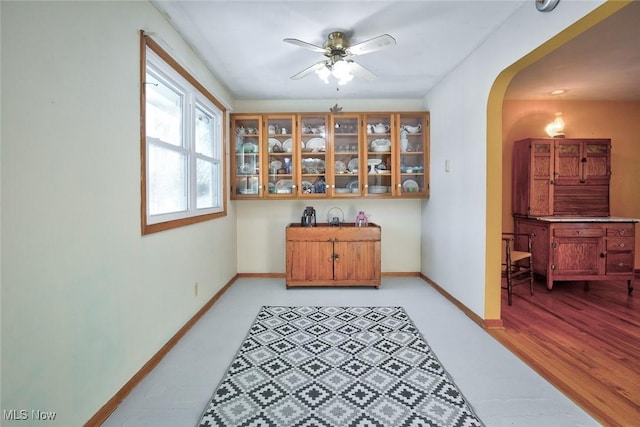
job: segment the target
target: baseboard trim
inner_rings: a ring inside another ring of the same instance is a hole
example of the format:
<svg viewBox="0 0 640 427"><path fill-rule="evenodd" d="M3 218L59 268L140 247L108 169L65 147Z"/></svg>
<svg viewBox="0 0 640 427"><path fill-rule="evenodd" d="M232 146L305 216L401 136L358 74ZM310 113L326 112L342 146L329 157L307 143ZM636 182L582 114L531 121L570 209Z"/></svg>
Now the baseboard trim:
<svg viewBox="0 0 640 427"><path fill-rule="evenodd" d="M236 278L285 278L287 274L283 273L238 273Z"/></svg>
<svg viewBox="0 0 640 427"><path fill-rule="evenodd" d="M483 319L450 294L434 281L423 274L419 273L420 278L429 284L459 309L468 317L485 330L496 329L504 329L504 325L502 319Z"/></svg>
<svg viewBox="0 0 640 427"><path fill-rule="evenodd" d="M86 427L101 426L111 414L130 393L160 362L178 342L193 326L215 303L230 287L237 279L240 275L236 274L189 320L182 326L178 332L150 358L122 388L115 393L113 397L106 402L84 425Z"/></svg>

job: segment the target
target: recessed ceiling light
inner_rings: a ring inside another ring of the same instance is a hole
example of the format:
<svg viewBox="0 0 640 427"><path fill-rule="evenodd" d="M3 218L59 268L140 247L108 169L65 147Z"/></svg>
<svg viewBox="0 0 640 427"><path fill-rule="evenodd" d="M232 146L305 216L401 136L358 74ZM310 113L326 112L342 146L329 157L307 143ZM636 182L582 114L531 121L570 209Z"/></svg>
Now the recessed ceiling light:
<svg viewBox="0 0 640 427"><path fill-rule="evenodd" d="M565 93L567 91L563 89L557 89L550 92L550 95L560 95Z"/></svg>

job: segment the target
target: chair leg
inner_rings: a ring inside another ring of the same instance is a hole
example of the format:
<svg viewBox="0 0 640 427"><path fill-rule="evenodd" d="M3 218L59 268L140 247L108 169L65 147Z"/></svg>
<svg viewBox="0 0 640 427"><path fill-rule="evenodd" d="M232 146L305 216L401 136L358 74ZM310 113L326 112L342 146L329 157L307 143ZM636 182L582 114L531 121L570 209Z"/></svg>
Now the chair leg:
<svg viewBox="0 0 640 427"><path fill-rule="evenodd" d="M507 266L506 276L507 278L507 285L508 301L508 305L511 306L512 304L512 285L511 270L511 266Z"/></svg>

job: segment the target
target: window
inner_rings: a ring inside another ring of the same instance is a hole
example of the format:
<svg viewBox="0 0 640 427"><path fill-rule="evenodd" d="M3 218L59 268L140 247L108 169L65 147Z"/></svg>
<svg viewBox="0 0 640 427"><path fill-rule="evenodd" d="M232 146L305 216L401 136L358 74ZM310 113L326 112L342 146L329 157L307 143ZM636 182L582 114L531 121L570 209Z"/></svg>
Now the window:
<svg viewBox="0 0 640 427"><path fill-rule="evenodd" d="M152 40L143 35L142 52L144 70L141 74L141 100L143 112L141 129L142 197L142 233L146 234L194 223L226 215L226 205L224 151L225 108Z"/></svg>

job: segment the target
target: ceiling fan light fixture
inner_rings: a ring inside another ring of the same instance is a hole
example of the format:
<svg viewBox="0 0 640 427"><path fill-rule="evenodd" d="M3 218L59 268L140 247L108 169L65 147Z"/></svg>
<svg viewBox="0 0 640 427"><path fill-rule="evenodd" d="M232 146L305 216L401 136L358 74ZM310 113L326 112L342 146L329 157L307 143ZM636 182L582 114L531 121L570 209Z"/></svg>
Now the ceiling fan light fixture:
<svg viewBox="0 0 640 427"><path fill-rule="evenodd" d="M333 64L331 73L338 81L338 85L343 85L349 82L353 79L353 75L350 69L350 65L347 61L343 60L339 60Z"/></svg>
<svg viewBox="0 0 640 427"><path fill-rule="evenodd" d="M329 84L329 77L332 73L329 67L329 64L324 64L326 65L316 70L316 73L321 80L326 84Z"/></svg>

